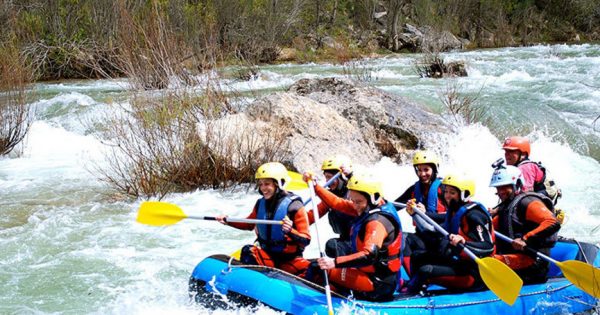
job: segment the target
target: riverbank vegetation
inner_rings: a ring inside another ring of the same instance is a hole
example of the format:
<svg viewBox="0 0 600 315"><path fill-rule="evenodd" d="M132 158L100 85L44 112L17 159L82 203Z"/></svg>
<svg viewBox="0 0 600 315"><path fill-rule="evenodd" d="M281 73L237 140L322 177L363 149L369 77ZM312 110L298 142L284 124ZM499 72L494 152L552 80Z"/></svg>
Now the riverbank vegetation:
<svg viewBox="0 0 600 315"><path fill-rule="evenodd" d="M279 59L299 62L353 58L374 53L419 50L419 45L410 45L402 41L411 25L449 32L459 37L468 48L508 46L560 41L587 41L600 39L600 4L594 0L423 0L419 1L397 0L280 0L249 1L229 0L129 0L107 1L83 0L36 0L14 1L0 1L0 40L5 41L14 36L19 44L19 53L33 64L37 80L112 77L125 75L128 64L122 64L125 56L137 55L140 63L145 58L142 49L167 49L178 50L177 71L202 72L218 63L232 64L242 61L254 63L270 63ZM140 38L155 36L158 46L141 47L137 44ZM133 25L144 26L144 33L131 32ZM167 33L152 33L166 29Z"/></svg>
<svg viewBox="0 0 600 315"><path fill-rule="evenodd" d="M31 72L24 58L20 55L17 46L11 41L0 43L0 156L13 152L24 139L31 125L33 117L27 97L30 93L29 88L32 79Z"/></svg>

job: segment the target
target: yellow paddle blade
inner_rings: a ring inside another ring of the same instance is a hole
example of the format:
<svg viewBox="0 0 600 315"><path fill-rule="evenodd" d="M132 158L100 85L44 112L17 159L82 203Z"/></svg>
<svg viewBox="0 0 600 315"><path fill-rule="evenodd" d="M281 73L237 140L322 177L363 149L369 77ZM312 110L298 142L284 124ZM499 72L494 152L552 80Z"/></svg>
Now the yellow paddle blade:
<svg viewBox="0 0 600 315"><path fill-rule="evenodd" d="M595 297L600 299L600 269L593 266L593 265L580 261L572 260L561 262L556 262L557 265L561 270L566 278L578 288Z"/></svg>
<svg viewBox="0 0 600 315"><path fill-rule="evenodd" d="M148 201L141 204L136 221L140 223L155 226L173 225L188 216L176 205L163 202L153 201Z"/></svg>
<svg viewBox="0 0 600 315"><path fill-rule="evenodd" d="M284 189L292 191L297 190L301 190L308 189L308 184L302 180L302 174L296 173L298 172L288 171L288 175L291 177L290 183L288 183Z"/></svg>
<svg viewBox="0 0 600 315"><path fill-rule="evenodd" d="M496 259L490 257L481 258L483 259L478 258L475 260L479 267L480 275L483 281L492 292L508 305L513 305L519 295L523 282L522 280L512 269L502 262Z"/></svg>
<svg viewBox="0 0 600 315"><path fill-rule="evenodd" d="M240 260L241 253L241 249L239 249L237 250L229 256L231 257L236 258L234 259Z"/></svg>

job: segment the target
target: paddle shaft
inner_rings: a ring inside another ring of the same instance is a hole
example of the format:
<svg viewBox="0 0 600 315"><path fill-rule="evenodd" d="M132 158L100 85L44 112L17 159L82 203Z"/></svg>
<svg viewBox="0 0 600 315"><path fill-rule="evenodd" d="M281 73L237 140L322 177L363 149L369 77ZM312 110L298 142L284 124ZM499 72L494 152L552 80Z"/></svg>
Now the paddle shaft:
<svg viewBox="0 0 600 315"><path fill-rule="evenodd" d="M342 173L340 172L338 172L330 179L325 183L323 187L329 187L334 181L340 177ZM309 197L304 203L304 205L307 205L313 198L314 197Z"/></svg>
<svg viewBox="0 0 600 315"><path fill-rule="evenodd" d="M399 209L403 209L406 208L406 204L398 202L392 202L392 203L395 207Z"/></svg>
<svg viewBox="0 0 600 315"><path fill-rule="evenodd" d="M318 207L317 207L314 185L312 180L308 181L309 188L309 192L311 197L312 203L312 208L314 220L316 235L317 239L317 243L321 258L326 257L322 249L319 236L318 222L319 218ZM332 304L331 291L329 283L328 274L326 270L323 270L324 276L325 287L326 295L328 310L329 315L333 315L333 308ZM341 175L339 173L335 175Z"/></svg>
<svg viewBox="0 0 600 315"><path fill-rule="evenodd" d="M283 223L282 221L274 220L252 219L238 218L232 218L226 217L224 222L241 223L257 224L274 225L282 225ZM208 220L217 221L216 217L206 216L193 216L191 215L186 217L188 218L200 220Z"/></svg>
<svg viewBox="0 0 600 315"><path fill-rule="evenodd" d="M424 220L435 228L435 230L442 234L444 237L448 237L449 233L442 227L436 222L424 213L420 211L416 210L413 213L419 216ZM456 246L460 249L464 251L469 257L476 261L480 260L479 259L475 254L461 243L458 243ZM394 205L396 204L395 202Z"/></svg>
<svg viewBox="0 0 600 315"><path fill-rule="evenodd" d="M558 261L536 250L529 247L525 247L525 250L531 253L533 253L541 258L554 263L555 264L560 266L561 262ZM513 243L513 239L497 231L495 231L495 235L501 239L509 243Z"/></svg>

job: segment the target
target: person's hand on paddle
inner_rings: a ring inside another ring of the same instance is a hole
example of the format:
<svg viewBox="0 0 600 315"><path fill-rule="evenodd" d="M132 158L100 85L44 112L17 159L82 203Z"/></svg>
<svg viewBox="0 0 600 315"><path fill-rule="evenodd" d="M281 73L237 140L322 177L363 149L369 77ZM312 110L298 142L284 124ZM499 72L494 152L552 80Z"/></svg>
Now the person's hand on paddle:
<svg viewBox="0 0 600 315"><path fill-rule="evenodd" d="M406 204L406 210L408 214L412 216L412 214L413 216L415 211L425 212L425 207L422 203L418 203L417 204L416 199L410 199Z"/></svg>
<svg viewBox="0 0 600 315"><path fill-rule="evenodd" d="M285 216L282 221L283 222L282 227L283 232L286 233L290 232L292 228L293 224L293 223L288 216Z"/></svg>
<svg viewBox="0 0 600 315"><path fill-rule="evenodd" d="M352 176L353 171L351 166L349 165L341 165L340 168L340 170L344 178L347 180Z"/></svg>
<svg viewBox="0 0 600 315"><path fill-rule="evenodd" d="M315 178L314 174L311 172L307 171L302 174L302 178L304 182L308 183L309 181L313 181L314 183Z"/></svg>
<svg viewBox="0 0 600 315"><path fill-rule="evenodd" d="M220 222L221 224L228 225L228 223L226 221L227 215L220 215L215 217L216 221Z"/></svg>
<svg viewBox="0 0 600 315"><path fill-rule="evenodd" d="M319 267L323 270L327 270L335 268L335 262L334 258L326 257L321 257L317 259L317 260Z"/></svg>
<svg viewBox="0 0 600 315"><path fill-rule="evenodd" d="M512 247L516 250L523 251L527 244L522 238L515 238L512 242Z"/></svg>
<svg viewBox="0 0 600 315"><path fill-rule="evenodd" d="M464 237L461 236L456 234L449 234L448 237L449 240L451 245L456 246L460 243L465 244L465 240Z"/></svg>

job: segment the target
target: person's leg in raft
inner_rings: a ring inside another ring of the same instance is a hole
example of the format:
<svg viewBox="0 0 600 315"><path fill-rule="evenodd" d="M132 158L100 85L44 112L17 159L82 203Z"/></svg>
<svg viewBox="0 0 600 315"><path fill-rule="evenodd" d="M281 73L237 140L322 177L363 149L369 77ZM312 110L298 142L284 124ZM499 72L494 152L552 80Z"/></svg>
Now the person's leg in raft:
<svg viewBox="0 0 600 315"><path fill-rule="evenodd" d="M346 241L339 238L329 239L326 243L325 248L325 252L328 257L335 258L340 256L344 256L353 253L352 245L350 241Z"/></svg>
<svg viewBox="0 0 600 315"><path fill-rule="evenodd" d="M300 256L298 256L286 261L282 262L277 265L277 268L281 269L289 273L302 277L306 278L306 273L311 263L311 261Z"/></svg>
<svg viewBox="0 0 600 315"><path fill-rule="evenodd" d="M393 294L397 285L397 278L395 273L382 278L378 278L371 275L367 274L360 270L355 268L335 268L330 270L328 274L331 283L332 283L337 287L352 290L355 296L360 299L364 299L374 301L388 301L393 299Z"/></svg>
<svg viewBox="0 0 600 315"><path fill-rule="evenodd" d="M254 265L258 265L271 267L275 267L275 264L267 252L253 245L246 245L242 248L240 256L240 260L243 264Z"/></svg>

